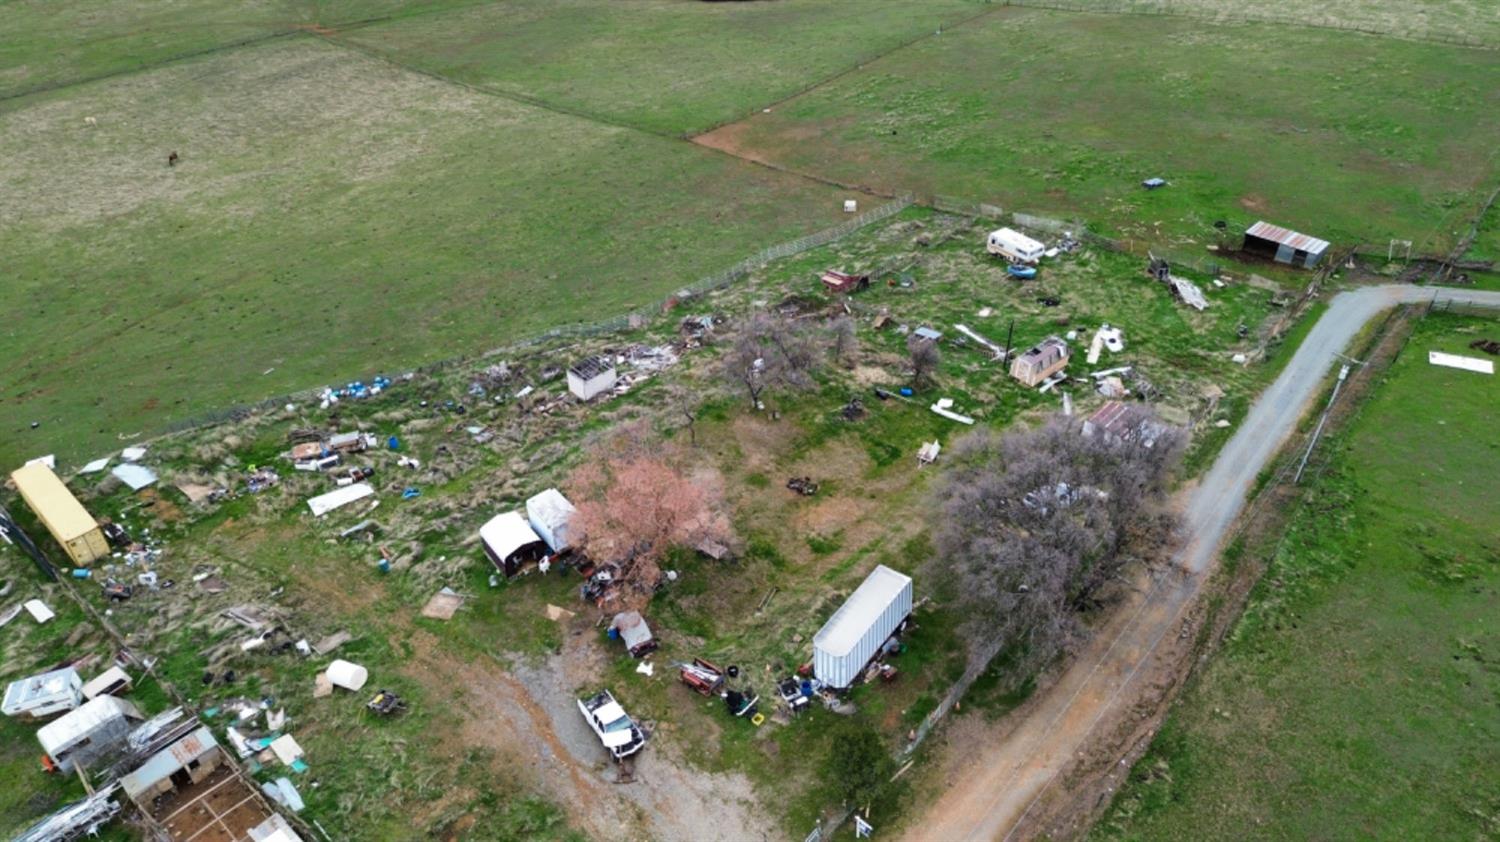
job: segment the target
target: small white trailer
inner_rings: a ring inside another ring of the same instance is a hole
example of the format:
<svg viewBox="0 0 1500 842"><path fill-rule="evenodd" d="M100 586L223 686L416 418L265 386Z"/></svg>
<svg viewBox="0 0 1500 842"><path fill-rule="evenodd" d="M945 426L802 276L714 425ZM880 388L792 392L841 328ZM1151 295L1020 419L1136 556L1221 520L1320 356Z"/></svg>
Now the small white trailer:
<svg viewBox="0 0 1500 842"><path fill-rule="evenodd" d="M913 605L913 586L911 577L880 564L866 579L815 635L813 642L814 676L832 688L843 689L852 685L888 639L894 634L911 613Z"/></svg>
<svg viewBox="0 0 1500 842"><path fill-rule="evenodd" d="M989 233L987 240L987 249L988 253L1005 257L1014 263L1035 264L1044 256L1046 249L1044 244L1010 228L1002 228Z"/></svg>

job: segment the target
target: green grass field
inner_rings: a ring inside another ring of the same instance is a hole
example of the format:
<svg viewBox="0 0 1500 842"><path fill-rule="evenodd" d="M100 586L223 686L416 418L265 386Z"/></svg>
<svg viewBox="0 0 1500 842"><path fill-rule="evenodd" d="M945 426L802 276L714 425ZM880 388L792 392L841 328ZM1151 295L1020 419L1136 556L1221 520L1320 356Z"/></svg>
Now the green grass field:
<svg viewBox="0 0 1500 842"><path fill-rule="evenodd" d="M987 9L980 0L934 0L918 4L893 0L798 0L770 3L717 3L694 0L513 0L355 29L345 37L405 62L464 82L526 96L663 133L677 134L701 131L745 115L892 48Z"/></svg>
<svg viewBox="0 0 1500 842"><path fill-rule="evenodd" d="M1443 250L1492 185L1495 174L1492 138L1500 129L1500 89L1490 82L1500 70L1500 53L1367 37L1326 30L1260 25L1216 25L1184 19L1005 9L893 54L775 109L709 135L704 142L847 182L908 189L1083 219L1106 231L1145 244L1215 242L1212 223L1223 218L1235 232L1259 217L1342 243L1413 239L1420 250ZM1170 187L1147 193L1138 183L1151 175L1169 179Z"/></svg>
<svg viewBox="0 0 1500 842"><path fill-rule="evenodd" d="M1495 321L1436 314L1422 323L1379 389L1346 431L1330 441L1331 465L1313 484L1225 649L1185 694L1094 835L1101 839L1482 839L1500 835L1500 804L1492 784L1500 761L1500 595L1500 502L1492 490L1500 465L1492 418L1500 393L1493 377L1433 367L1426 362L1428 349L1464 353L1472 337L1497 335Z"/></svg>
<svg viewBox="0 0 1500 842"><path fill-rule="evenodd" d="M1181 16L1220 21L1249 21L1274 22L1323 28L1355 30L1398 38L1490 46L1500 45L1500 8L1484 0L1448 0L1420 3L1392 3L1385 0L1328 0L1314 4L1298 0L1268 0L1250 7L1218 0L1040 0L1036 5L1111 13Z"/></svg>
<svg viewBox="0 0 1500 842"><path fill-rule="evenodd" d="M243 0L232 4L217 0L119 0L105 4L86 0L50 0L46 2L15 1L4 4L7 38L0 42L0 100L113 75L129 73L174 60L284 36L316 26L335 27L367 21L419 15L473 4L474 0Z"/></svg>
<svg viewBox="0 0 1500 842"><path fill-rule="evenodd" d="M7 465L41 447L84 458L120 435L159 429L165 421L248 400L496 347L548 327L607 317L656 299L759 248L842 220L835 191L687 144L558 114L452 86L305 35L25 100L0 117L0 238L6 258L0 304L12 317L0 345L13 362L0 417ZM182 164L167 168L167 151L180 151Z"/></svg>

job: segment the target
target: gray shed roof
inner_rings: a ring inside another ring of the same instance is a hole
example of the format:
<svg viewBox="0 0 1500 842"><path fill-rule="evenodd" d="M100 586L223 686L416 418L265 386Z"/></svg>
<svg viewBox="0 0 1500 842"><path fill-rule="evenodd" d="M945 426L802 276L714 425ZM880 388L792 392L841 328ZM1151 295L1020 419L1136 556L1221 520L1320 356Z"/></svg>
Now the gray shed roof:
<svg viewBox="0 0 1500 842"><path fill-rule="evenodd" d="M218 746L210 728L206 724L152 756L133 772L121 779L121 786L127 796L133 800L157 783Z"/></svg>

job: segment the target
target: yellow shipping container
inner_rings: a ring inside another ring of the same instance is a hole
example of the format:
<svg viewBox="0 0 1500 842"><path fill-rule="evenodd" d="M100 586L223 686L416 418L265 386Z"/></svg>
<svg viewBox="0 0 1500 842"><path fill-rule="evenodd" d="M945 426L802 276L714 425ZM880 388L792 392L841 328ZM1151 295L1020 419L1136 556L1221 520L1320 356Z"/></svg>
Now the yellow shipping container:
<svg viewBox="0 0 1500 842"><path fill-rule="evenodd" d="M77 565L86 565L96 559L108 556L109 547L97 522L77 500L52 470L42 463L32 463L14 471L11 478L23 499L57 542Z"/></svg>

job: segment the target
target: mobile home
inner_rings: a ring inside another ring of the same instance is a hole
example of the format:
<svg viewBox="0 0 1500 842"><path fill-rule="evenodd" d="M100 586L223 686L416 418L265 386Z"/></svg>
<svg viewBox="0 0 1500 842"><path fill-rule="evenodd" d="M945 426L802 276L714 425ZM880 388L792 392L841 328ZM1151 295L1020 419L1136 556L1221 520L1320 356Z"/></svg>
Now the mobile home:
<svg viewBox="0 0 1500 842"><path fill-rule="evenodd" d="M1002 256L1013 262L1027 264L1036 264L1044 254L1045 250L1044 244L1010 228L1002 228L990 233L987 240L987 250L990 254Z"/></svg>

